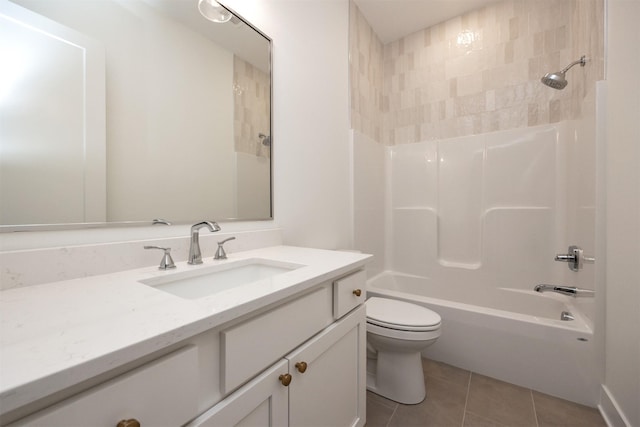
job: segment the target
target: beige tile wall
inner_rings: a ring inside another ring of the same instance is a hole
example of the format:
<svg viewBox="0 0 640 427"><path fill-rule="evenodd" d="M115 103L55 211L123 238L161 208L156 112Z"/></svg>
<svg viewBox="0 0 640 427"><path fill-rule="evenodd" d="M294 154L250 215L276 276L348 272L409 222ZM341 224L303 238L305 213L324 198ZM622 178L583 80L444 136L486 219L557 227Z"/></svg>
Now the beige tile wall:
<svg viewBox="0 0 640 427"><path fill-rule="evenodd" d="M269 75L240 58L234 56L233 88L234 104L234 139L236 152L241 152L261 157L270 158L270 147L263 144L259 134L270 135L270 82Z"/></svg>
<svg viewBox="0 0 640 427"><path fill-rule="evenodd" d="M352 127L386 145L409 143L436 138L447 138L545 124L581 117L582 103L588 92L594 90L594 82L604 78L604 0L505 0L425 29L383 46L355 5L351 4L351 95ZM591 60L584 68L576 66L567 73L569 84L562 92L540 84L540 77L547 72L560 70L584 54Z"/></svg>
<svg viewBox="0 0 640 427"><path fill-rule="evenodd" d="M383 121L382 109L383 69L383 45L353 1L350 1L350 8L350 95L352 128L357 130L376 141L381 142Z"/></svg>

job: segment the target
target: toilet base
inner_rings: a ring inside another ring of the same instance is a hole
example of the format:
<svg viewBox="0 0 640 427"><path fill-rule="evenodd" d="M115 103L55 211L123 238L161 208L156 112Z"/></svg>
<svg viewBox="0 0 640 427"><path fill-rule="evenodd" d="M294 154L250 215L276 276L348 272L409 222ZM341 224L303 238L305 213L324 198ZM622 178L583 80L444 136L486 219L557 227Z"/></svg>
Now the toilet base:
<svg viewBox="0 0 640 427"><path fill-rule="evenodd" d="M409 352L399 353L379 351L376 358L371 358L367 359L367 389L372 392L379 395L402 404L417 404L423 401L426 396L426 392L420 352ZM369 364L374 364L374 366L369 366Z"/></svg>

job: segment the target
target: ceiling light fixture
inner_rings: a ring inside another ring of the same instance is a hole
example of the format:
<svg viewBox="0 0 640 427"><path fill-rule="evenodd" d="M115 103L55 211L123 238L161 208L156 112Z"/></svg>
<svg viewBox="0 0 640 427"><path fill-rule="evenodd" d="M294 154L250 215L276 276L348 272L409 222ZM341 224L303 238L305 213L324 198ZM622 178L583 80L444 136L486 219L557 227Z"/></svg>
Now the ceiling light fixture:
<svg viewBox="0 0 640 427"><path fill-rule="evenodd" d="M233 14L223 6L214 0L198 0L198 9L203 17L213 22L219 23L223 23L229 21L233 16Z"/></svg>

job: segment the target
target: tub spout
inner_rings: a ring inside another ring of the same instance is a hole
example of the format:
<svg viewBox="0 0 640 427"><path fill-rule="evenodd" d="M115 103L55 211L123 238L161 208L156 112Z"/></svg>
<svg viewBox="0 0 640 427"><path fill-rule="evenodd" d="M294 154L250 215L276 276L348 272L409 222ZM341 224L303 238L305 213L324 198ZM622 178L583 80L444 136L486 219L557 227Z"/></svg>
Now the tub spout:
<svg viewBox="0 0 640 427"><path fill-rule="evenodd" d="M575 320L575 318L572 313L571 313L567 311L562 311L561 313L560 320L565 321L571 321Z"/></svg>
<svg viewBox="0 0 640 427"><path fill-rule="evenodd" d="M580 296L586 296L591 297L595 296L595 292L591 290L574 287L550 285L546 284L539 284L534 287L534 290L541 293L549 291L575 297Z"/></svg>

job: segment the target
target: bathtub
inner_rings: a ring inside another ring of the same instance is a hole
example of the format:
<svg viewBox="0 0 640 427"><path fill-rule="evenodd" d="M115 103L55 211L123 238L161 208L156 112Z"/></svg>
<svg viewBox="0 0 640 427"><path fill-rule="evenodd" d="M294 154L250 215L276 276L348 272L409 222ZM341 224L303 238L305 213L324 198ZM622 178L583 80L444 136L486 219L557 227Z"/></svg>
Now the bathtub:
<svg viewBox="0 0 640 427"><path fill-rule="evenodd" d="M442 318L442 336L422 353L425 357L555 396L590 406L596 406L598 402L598 379L593 332L587 320L572 303L572 297L562 295L507 288L483 289L478 286L444 285L427 278L386 271L367 280L368 296L387 297L415 303L436 311ZM559 320L563 311L568 311L576 318L571 321Z"/></svg>

